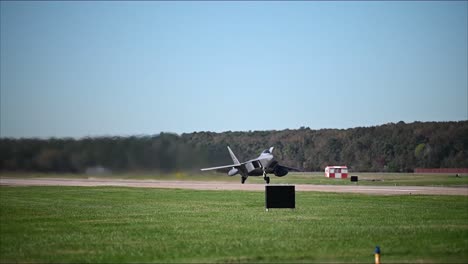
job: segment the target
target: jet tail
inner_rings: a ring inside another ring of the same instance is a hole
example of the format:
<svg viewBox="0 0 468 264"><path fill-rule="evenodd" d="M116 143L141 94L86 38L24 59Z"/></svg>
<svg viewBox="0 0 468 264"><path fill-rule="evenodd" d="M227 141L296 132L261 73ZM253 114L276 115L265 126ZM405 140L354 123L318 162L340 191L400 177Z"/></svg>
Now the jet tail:
<svg viewBox="0 0 468 264"><path fill-rule="evenodd" d="M236 165L241 163L239 161L232 151L228 145L227 147L229 152L232 159L235 165L236 163Z"/></svg>

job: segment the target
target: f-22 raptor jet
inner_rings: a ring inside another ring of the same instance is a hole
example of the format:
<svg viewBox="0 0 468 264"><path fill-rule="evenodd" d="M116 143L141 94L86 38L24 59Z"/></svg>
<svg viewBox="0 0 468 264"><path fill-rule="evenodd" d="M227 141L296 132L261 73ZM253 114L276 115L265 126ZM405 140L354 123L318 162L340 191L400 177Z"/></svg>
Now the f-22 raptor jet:
<svg viewBox="0 0 468 264"><path fill-rule="evenodd" d="M244 184L248 176L262 176L268 185L271 179L266 174L274 174L275 176L282 177L288 174L289 171L301 171L294 168L279 165L272 154L274 147L265 150L255 159L249 160L245 162L240 163L239 161L232 151L228 145L227 147L229 152L234 163L234 164L222 166L201 169L202 171L215 170L221 172L227 172L229 176L233 176L237 174L241 174L241 183Z"/></svg>

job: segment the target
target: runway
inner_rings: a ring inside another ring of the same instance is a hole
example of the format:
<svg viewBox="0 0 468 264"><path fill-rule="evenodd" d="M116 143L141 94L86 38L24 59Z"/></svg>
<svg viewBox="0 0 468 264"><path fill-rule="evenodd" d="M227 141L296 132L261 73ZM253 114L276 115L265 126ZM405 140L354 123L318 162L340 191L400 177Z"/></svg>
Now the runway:
<svg viewBox="0 0 468 264"><path fill-rule="evenodd" d="M264 191L264 184L244 184L228 182L208 181L197 181L143 180L109 179L94 178L84 179L44 178L0 178L0 185L13 186L86 186L90 187L101 186L135 187L142 188L160 188L181 189L204 190L225 190ZM321 192L344 193L355 193L377 195L461 195L468 196L468 187L439 187L417 186L373 186L351 185L319 185L295 184L297 191L310 191Z"/></svg>

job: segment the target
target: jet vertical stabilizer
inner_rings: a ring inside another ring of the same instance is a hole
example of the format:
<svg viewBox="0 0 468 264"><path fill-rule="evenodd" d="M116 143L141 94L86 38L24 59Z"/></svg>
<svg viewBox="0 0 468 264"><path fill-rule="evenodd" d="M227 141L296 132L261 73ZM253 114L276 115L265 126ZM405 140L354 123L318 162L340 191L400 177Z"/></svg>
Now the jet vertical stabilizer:
<svg viewBox="0 0 468 264"><path fill-rule="evenodd" d="M229 152L232 159L235 165L236 164L240 164L239 160L237 158L232 151L228 145L227 147Z"/></svg>

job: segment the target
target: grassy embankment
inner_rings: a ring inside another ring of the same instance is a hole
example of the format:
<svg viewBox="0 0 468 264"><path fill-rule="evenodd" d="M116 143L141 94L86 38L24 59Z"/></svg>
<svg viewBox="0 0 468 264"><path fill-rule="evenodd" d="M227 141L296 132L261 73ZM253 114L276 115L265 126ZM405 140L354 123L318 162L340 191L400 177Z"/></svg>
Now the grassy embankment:
<svg viewBox="0 0 468 264"><path fill-rule="evenodd" d="M381 245L383 263L404 262L468 263L468 196L369 196L365 195L300 192L296 194L296 209L264 211L264 194L260 192L175 190L103 187L2 187L0 189L0 262L104 262L109 263L124 262L348 262L372 263L374 246Z"/></svg>

